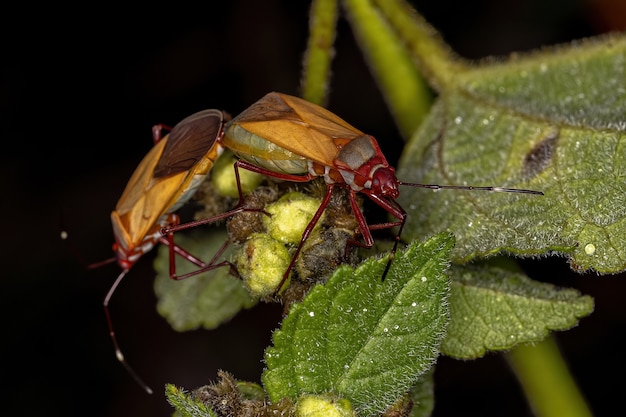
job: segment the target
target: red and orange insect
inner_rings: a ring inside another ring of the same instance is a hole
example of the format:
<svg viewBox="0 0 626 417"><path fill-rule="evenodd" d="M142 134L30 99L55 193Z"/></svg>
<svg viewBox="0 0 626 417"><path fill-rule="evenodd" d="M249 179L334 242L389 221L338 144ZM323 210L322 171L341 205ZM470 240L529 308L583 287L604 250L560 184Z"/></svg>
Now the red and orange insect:
<svg viewBox="0 0 626 417"><path fill-rule="evenodd" d="M105 297L104 304L108 325L118 359L147 391L151 392L125 361L116 339L108 307L109 302L118 285L132 266L159 241L170 247L170 276L174 279L182 279L230 263L226 262L215 263L219 253L207 264L176 245L173 239L174 232L218 220L242 211L263 211L244 207L239 178L239 168L287 181L307 182L320 177L327 183L327 191L318 209L304 232L277 291L287 279L304 244L329 202L335 187L348 189L350 204L358 225L358 232L364 238L362 243L355 240L354 244L370 248L375 243L370 230L399 227L387 268L390 264L406 218L406 212L397 202L400 185L434 189L454 189L543 194L539 191L505 188L403 183L396 178L394 169L385 158L375 138L360 131L328 110L299 98L272 91L229 122L229 115L219 110L204 110L188 117L176 125L165 137L161 138L161 124L153 128L155 145L138 166L111 215L115 239L113 248L122 271ZM175 213L194 193L200 183L205 179L224 148L229 148L239 159L234 164L240 199L234 209L215 217L183 224ZM398 220L369 226L355 199L358 193L363 193ZM177 253L198 266L197 270L181 276L176 275L174 258Z"/></svg>
<svg viewBox="0 0 626 417"><path fill-rule="evenodd" d="M117 358L142 387L151 393L151 389L139 378L126 362L117 342L108 306L111 298L117 287L132 266L159 242L168 245L170 249L170 276L174 279L183 279L195 274L224 265L224 263L204 262L176 245L171 234L163 236L160 231L165 227L180 224L180 218L174 212L192 197L200 184L208 175L216 160L224 150L220 142L224 132L225 124L231 117L223 111L211 109L201 111L186 118L174 126L166 136L162 137L163 125L154 125L153 130L155 145L137 166L111 215L115 242L112 247L116 255L116 260L122 271L111 287L104 299L104 307L110 334L113 342ZM176 253L200 267L198 269L182 276L176 276L174 257Z"/></svg>
<svg viewBox="0 0 626 417"><path fill-rule="evenodd" d="M327 185L327 192L320 206L307 227L277 290L278 291L286 280L304 243L320 218L329 201L335 187L343 187L349 191L349 201L364 242L355 244L369 248L375 243L370 230L400 227L389 259L388 268L395 252L406 217L406 212L396 201L400 193L400 185L434 189L453 189L524 193L542 195L540 191L495 187L485 187L404 183L397 179L394 168L388 163L375 138L362 132L325 108L296 97L272 91L228 122L221 143L232 151L239 159L235 164L235 171L241 168L279 179L296 182L307 182L319 177L323 178ZM398 220L369 226L355 199L358 193L362 193ZM165 227L163 233L170 233L184 227Z"/></svg>

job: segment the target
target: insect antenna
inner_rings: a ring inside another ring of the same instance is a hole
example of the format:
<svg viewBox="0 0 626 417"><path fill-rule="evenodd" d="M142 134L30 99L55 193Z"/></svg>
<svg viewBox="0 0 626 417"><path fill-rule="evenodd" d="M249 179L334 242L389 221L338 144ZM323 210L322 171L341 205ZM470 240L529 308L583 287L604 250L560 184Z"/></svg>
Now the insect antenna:
<svg viewBox="0 0 626 417"><path fill-rule="evenodd" d="M443 190L485 191L494 192L518 193L522 194L545 195L540 191L527 189L509 188L493 186L454 185L423 184L417 183L409 183L398 181L398 184L404 186L410 186L418 188L431 189L434 191ZM393 261L399 243L401 239L401 234L406 221L406 214L400 205L394 200L389 200L397 209L399 213L403 214L398 222L369 226L370 230L381 229L395 226L399 226L398 232L395 236L394 243L389 253L388 260L384 271L382 275L383 282Z"/></svg>
<svg viewBox="0 0 626 417"><path fill-rule="evenodd" d="M103 260L101 261L91 263L86 265L86 268L90 270L93 269L99 268L99 267L113 263L114 263L118 260L115 256Z"/></svg>
<svg viewBox="0 0 626 417"><path fill-rule="evenodd" d="M109 309L109 303L112 296L116 289L129 270L123 270L119 275L109 290L104 300L103 305L110 336L114 346L116 357L121 364L132 377L148 394L152 394L153 390L143 381L125 359L125 358L119 346L115 333Z"/></svg>
<svg viewBox="0 0 626 417"><path fill-rule="evenodd" d="M126 361L117 341L114 330L113 325L108 306L110 299L118 286L129 270L123 270L119 275L109 290L103 302L104 309L110 336L114 346L116 357L122 365L131 376L148 394L152 394L153 390L142 380L134 370ZM68 231L64 226L63 217L61 215L61 226L60 237L65 243L71 252L82 266L89 270L95 269L116 262L117 258L114 256L97 262L87 263L82 255L81 251L73 244Z"/></svg>
<svg viewBox="0 0 626 417"><path fill-rule="evenodd" d="M485 191L496 192L517 193L539 195L544 195L544 193L540 191L526 189L510 188L499 187L489 186L475 186L469 185L465 186L461 185L446 185L430 184L408 183L399 181L399 185L406 186L410 186L418 188L422 188L431 189L435 191L445 189L449 189L471 191Z"/></svg>

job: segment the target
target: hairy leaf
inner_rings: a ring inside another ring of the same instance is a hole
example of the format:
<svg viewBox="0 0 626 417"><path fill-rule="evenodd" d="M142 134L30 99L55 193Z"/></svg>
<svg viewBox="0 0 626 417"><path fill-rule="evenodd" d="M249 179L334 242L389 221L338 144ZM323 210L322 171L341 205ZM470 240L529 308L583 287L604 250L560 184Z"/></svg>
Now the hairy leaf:
<svg viewBox="0 0 626 417"><path fill-rule="evenodd" d="M154 263L157 274L154 286L158 299L157 310L170 324L176 331L187 331L201 327L212 329L229 320L241 309L252 307L255 303L240 280L229 273L229 266L221 267L178 281L171 279L169 275L169 248L162 244L158 249L159 253ZM175 237L178 244L183 248L206 262L211 259L227 239L227 234L224 230L211 233L202 232L188 233L178 233ZM178 256L176 262L178 276L197 269L197 266ZM221 259L227 259L231 251L229 247Z"/></svg>
<svg viewBox="0 0 626 417"><path fill-rule="evenodd" d="M315 286L302 303L295 305L273 337L274 346L266 350L267 369L261 378L273 402L286 397L296 400L302 393L315 394L331 393L350 400L356 409L366 415L382 412L412 386L420 375L429 369L438 355L438 347L448 319L447 298L449 284L444 272L453 243L451 235L441 234L421 244L412 244L403 252L398 252L384 281L380 281L388 259L369 259L356 269L345 266L339 268L326 284Z"/></svg>
<svg viewBox="0 0 626 417"><path fill-rule="evenodd" d="M412 406L409 417L427 417L431 416L435 405L434 392L434 379L433 381L434 368L428 372L420 376L419 380L417 382L409 391L409 395L412 401Z"/></svg>
<svg viewBox="0 0 626 417"><path fill-rule="evenodd" d="M443 230L454 232L457 241L452 260L459 262L500 252L529 255L559 252L569 254L571 267L580 271L592 269L602 273L618 273L626 268L626 161L626 36L602 37L512 58L503 62L493 60L459 71L454 80L444 88L430 115L405 149L397 177L406 182L512 187L543 191L545 196L446 190L434 194L429 190L404 187L399 202L409 211L404 236L415 240Z"/></svg>
<svg viewBox="0 0 626 417"><path fill-rule="evenodd" d="M442 343L441 349L443 353L449 356L462 359L473 359L484 355L486 351L510 349L517 344L538 342L545 338L551 330L566 330L576 325L579 319L592 313L594 306L593 298L582 295L576 290L556 287L550 284L532 281L523 274L492 266L454 266L448 271L452 278L451 292L449 300L451 318L446 337Z"/></svg>
<svg viewBox="0 0 626 417"><path fill-rule="evenodd" d="M176 410L175 417L218 417L218 415L200 401L195 401L191 396L191 395L171 384L166 384L166 394L167 400Z"/></svg>

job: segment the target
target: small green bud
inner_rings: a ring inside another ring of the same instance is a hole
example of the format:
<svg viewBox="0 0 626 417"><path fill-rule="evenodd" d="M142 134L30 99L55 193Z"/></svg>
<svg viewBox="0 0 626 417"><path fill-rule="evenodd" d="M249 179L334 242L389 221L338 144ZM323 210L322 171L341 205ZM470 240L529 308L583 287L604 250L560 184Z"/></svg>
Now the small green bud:
<svg viewBox="0 0 626 417"><path fill-rule="evenodd" d="M237 159L230 151L225 150L223 154L218 158L213 167L211 174L211 180L214 187L220 195L228 197L239 197L234 166ZM241 187L244 194L252 191L258 187L265 177L260 174L244 169L239 169Z"/></svg>
<svg viewBox="0 0 626 417"><path fill-rule="evenodd" d="M291 256L285 246L267 234L259 233L255 233L250 236L236 256L235 264L241 277L246 287L252 296L256 298L261 298L273 294L279 285L288 266L291 260ZM280 290L281 291L287 287L289 283L289 277Z"/></svg>
<svg viewBox="0 0 626 417"><path fill-rule="evenodd" d="M349 400L345 399L333 399L325 396L307 395L300 398L296 406L296 417L355 417L356 415Z"/></svg>
<svg viewBox="0 0 626 417"><path fill-rule="evenodd" d="M320 200L303 194L298 192L289 192L281 197L275 202L266 206L265 210L271 216L264 216L263 221L268 233L275 239L283 243L287 243L296 244L300 242L304 231L320 206ZM323 215L316 224L316 229L322 223Z"/></svg>

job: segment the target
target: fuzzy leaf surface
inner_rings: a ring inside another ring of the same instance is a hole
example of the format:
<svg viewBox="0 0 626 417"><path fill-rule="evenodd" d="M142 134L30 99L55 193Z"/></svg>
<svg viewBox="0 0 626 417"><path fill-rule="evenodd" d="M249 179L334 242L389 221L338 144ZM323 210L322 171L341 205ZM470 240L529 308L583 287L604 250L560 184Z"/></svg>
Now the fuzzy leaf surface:
<svg viewBox="0 0 626 417"><path fill-rule="evenodd" d="M442 353L458 359L474 359L482 356L488 351L511 349L515 344L540 342L550 331L566 330L577 325L580 318L590 315L595 307L592 297L584 295L574 289L558 288L553 285L531 280L523 274L494 266L478 265L476 266L452 266L449 271L452 281L449 301L451 317L446 337L441 346Z"/></svg>
<svg viewBox="0 0 626 417"><path fill-rule="evenodd" d="M165 244L158 247L158 256L153 264L157 273L154 288L158 299L157 310L176 331L187 331L202 327L212 329L229 320L243 308L251 308L255 303L239 279L229 274L229 267L221 267L178 281L171 279L169 275L169 249ZM179 233L175 235L176 241L180 246L206 262L211 259L227 239L227 233L223 230L216 230L212 232ZM195 265L178 256L176 262L177 274L181 275L199 268ZM220 259L228 259L232 249L231 245Z"/></svg>
<svg viewBox="0 0 626 417"><path fill-rule="evenodd" d="M331 393L350 400L360 415L372 415L383 411L409 389L423 373L429 369L439 354L438 348L448 320L447 296L450 284L445 274L454 240L450 234L444 233L436 236L421 244L413 243L404 251L398 251L385 280L380 281L388 259L369 259L355 269L347 266L340 267L325 285L317 285L302 302L293 306L290 312L273 336L273 347L267 348L265 357L267 368L261 379L273 403L284 397L296 400L300 395Z"/></svg>
<svg viewBox="0 0 626 417"><path fill-rule="evenodd" d="M445 230L453 232L458 240L453 253L453 262L463 262L497 253L510 253L522 256L558 252L567 254L572 268L579 271L594 270L601 273L616 273L626 269L626 146L626 35L617 35L591 39L512 58L504 62L491 60L458 72L453 83L444 87L429 116L404 151L397 175L404 182L511 187L544 191L544 196L488 192L445 190L435 193L429 190L403 187L399 201L408 213L404 239L418 239Z"/></svg>
<svg viewBox="0 0 626 417"><path fill-rule="evenodd" d="M194 400L191 395L171 384L166 384L166 395L167 401L177 410L173 417L218 417L218 415L201 402Z"/></svg>
<svg viewBox="0 0 626 417"><path fill-rule="evenodd" d="M435 405L434 392L435 388L434 379L434 367L430 371L420 376L419 380L417 382L408 392L413 404L408 417L431 417Z"/></svg>

